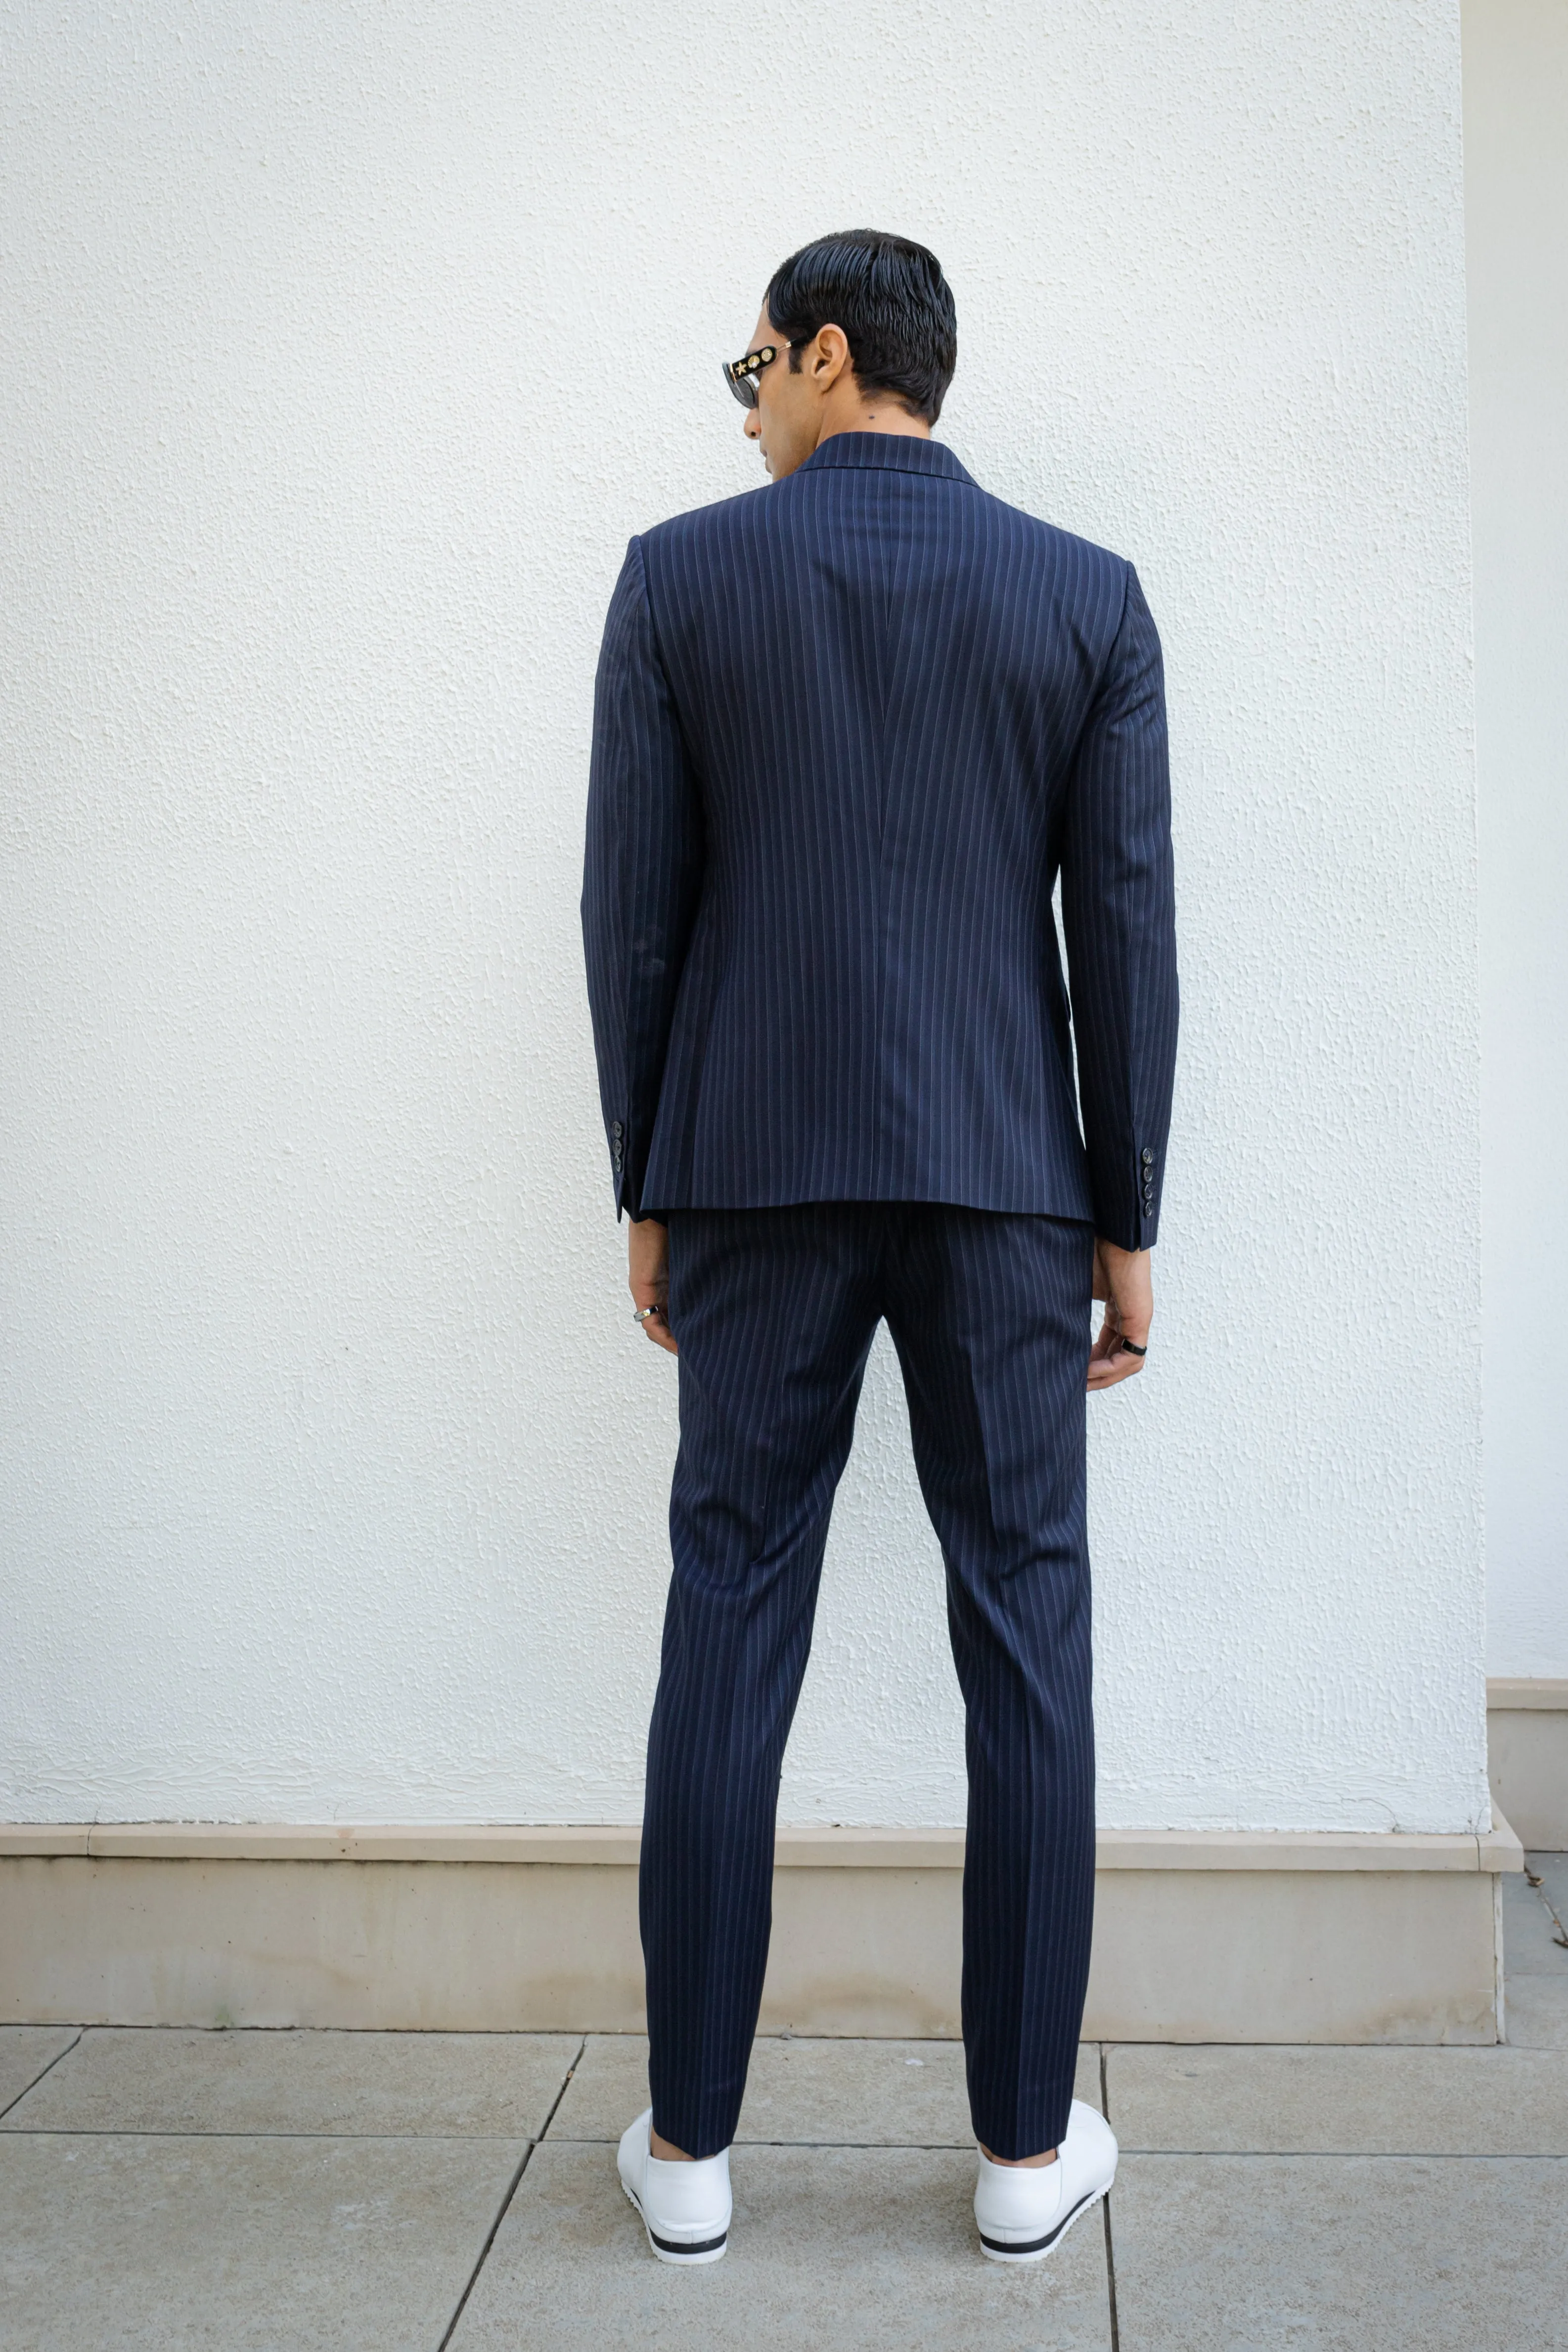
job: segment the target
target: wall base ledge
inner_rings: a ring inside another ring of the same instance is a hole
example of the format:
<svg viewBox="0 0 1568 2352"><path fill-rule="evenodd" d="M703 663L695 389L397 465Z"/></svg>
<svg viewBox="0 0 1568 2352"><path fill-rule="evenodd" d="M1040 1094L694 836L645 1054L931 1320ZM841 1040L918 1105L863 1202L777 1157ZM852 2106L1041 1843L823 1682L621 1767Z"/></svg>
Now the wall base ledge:
<svg viewBox="0 0 1568 2352"><path fill-rule="evenodd" d="M0 2021L445 2031L641 2032L643 2022L635 1829L96 1823L0 1828ZM1520 1843L1502 1820L1487 1834L1103 1831L1099 1840L1094 1947L1084 2031L1091 2038L1184 2042L1488 2042L1500 2039L1500 1873L1521 1866ZM762 2031L830 2035L956 2036L959 2026L963 1832L936 1829L781 1829Z"/></svg>
<svg viewBox="0 0 1568 2352"><path fill-rule="evenodd" d="M1568 1851L1568 1677L1492 1677L1487 1683L1489 1769L1494 1808L1505 1809L1527 1847L1543 1851Z"/></svg>
<svg viewBox="0 0 1568 2352"><path fill-rule="evenodd" d="M642 1832L635 1825L312 1825L153 1822L139 1823L0 1824L0 1854L108 1858L439 1863L636 1866ZM1102 1828L1097 1836L1097 1870L1499 1871L1523 1867L1521 1844L1504 1823L1487 1833L1202 1831ZM776 1868L931 1869L963 1868L966 1832L960 1828L780 1826L776 1836Z"/></svg>

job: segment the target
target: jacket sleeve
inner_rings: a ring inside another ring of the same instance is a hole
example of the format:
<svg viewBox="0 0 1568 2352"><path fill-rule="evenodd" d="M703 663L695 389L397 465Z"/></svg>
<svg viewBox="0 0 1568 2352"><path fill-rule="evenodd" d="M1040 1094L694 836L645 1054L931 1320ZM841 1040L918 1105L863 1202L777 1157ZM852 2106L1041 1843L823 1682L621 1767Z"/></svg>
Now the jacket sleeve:
<svg viewBox="0 0 1568 2352"><path fill-rule="evenodd" d="M641 543L633 537L610 605L596 679L581 913L593 1036L617 1212L637 1215L680 977L702 882L705 832L697 785L657 646Z"/></svg>
<svg viewBox="0 0 1568 2352"><path fill-rule="evenodd" d="M1062 908L1085 1147L1097 1234L1126 1249L1145 1249L1155 1242L1172 1099L1178 1015L1166 725L1160 642L1135 573L1129 565L1122 621L1088 716L1069 784L1061 859Z"/></svg>

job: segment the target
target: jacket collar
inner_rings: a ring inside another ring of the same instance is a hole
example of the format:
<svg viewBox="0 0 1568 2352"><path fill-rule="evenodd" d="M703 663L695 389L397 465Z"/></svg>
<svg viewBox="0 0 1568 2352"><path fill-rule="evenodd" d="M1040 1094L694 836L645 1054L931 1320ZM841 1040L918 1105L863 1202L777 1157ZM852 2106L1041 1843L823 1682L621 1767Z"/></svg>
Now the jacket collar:
<svg viewBox="0 0 1568 2352"><path fill-rule="evenodd" d="M937 477L975 487L972 478L947 446L920 436L869 432L841 432L821 442L799 470L837 467L883 467Z"/></svg>

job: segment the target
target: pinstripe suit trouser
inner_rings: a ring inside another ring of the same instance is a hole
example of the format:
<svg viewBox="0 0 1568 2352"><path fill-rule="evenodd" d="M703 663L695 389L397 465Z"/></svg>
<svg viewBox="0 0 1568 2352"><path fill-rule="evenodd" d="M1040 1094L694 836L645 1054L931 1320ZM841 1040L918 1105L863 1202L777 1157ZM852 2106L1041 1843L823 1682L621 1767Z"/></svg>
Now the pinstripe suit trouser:
<svg viewBox="0 0 1568 2352"><path fill-rule="evenodd" d="M640 1889L654 2127L691 2156L706 2157L733 2139L759 2007L770 1927L773 1846L781 1759L804 1673L831 1503L850 1447L864 1367L878 1320L885 1317L902 1364L921 1488L946 1556L950 1637L967 1711L967 1805L962 2019L976 2136L995 2154L1016 2158L1059 2144L1066 2130L1088 1967L1094 1864L1090 1586L1085 1528L1085 1392L1093 1231L1085 1222L926 1203L871 1202L669 1213L669 1316L679 1354L680 1440L669 1512L674 1565L649 1748Z"/></svg>

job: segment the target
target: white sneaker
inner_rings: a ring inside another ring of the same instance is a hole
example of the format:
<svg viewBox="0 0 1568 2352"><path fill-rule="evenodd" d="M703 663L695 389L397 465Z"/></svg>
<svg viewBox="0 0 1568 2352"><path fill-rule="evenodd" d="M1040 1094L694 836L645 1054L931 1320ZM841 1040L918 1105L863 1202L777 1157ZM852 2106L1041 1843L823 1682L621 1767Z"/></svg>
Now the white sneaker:
<svg viewBox="0 0 1568 2352"><path fill-rule="evenodd" d="M1117 2142L1107 2123L1093 2107L1075 2100L1071 2103L1067 2133L1054 2163L1036 2168L998 2165L981 2154L974 2203L983 2252L992 2261L1038 2262L1052 2250L1074 2221L1104 2196L1113 2183L1118 2156Z"/></svg>
<svg viewBox="0 0 1568 2352"><path fill-rule="evenodd" d="M652 2252L662 2261L681 2265L716 2262L726 2251L732 2209L728 2148L709 2158L694 2161L657 2159L651 2153L651 2106L628 2127L618 2145L618 2173L626 2194L643 2220Z"/></svg>

